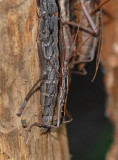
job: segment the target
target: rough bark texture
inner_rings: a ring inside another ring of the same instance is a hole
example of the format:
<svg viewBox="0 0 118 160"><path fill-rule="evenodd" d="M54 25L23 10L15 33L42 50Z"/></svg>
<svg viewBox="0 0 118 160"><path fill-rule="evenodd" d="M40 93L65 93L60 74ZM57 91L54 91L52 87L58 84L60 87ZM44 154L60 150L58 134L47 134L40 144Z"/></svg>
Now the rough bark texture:
<svg viewBox="0 0 118 160"><path fill-rule="evenodd" d="M40 75L39 60L37 46L37 30L38 24L37 7L36 1L32 0L21 0L17 1L11 0L12 1L6 0L0 0L0 160L5 160L9 159L14 160L69 160L68 144L66 130L64 126L57 130L53 129L53 131L42 136L40 128L34 127L30 133L23 129L21 123L21 118L17 117L16 114L18 111L20 106L23 102L26 95L29 90L38 79ZM35 122L41 121L41 116L40 95L40 91L32 96L27 104L26 108L23 113L22 117L26 118L28 127Z"/></svg>
<svg viewBox="0 0 118 160"><path fill-rule="evenodd" d="M103 32L104 38L104 42L102 56L101 58L104 65L107 71L106 73L105 80L105 84L108 95L107 106L106 110L107 114L113 123L114 125L114 141L107 155L106 159L109 160L118 160L118 1L116 0L112 0L104 7L105 11L107 11L111 16L112 17L104 16L104 34Z"/></svg>

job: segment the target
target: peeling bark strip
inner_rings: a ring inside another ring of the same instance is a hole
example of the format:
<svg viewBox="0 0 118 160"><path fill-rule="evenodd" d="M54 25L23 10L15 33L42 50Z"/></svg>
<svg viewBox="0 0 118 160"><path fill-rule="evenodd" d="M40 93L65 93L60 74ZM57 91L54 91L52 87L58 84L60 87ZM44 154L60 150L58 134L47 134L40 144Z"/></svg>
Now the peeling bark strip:
<svg viewBox="0 0 118 160"><path fill-rule="evenodd" d="M59 17L58 8L57 4L55 0L40 0L39 6L40 12L41 20L39 28L39 39L38 43L40 60L41 68L41 76L42 78L45 74L46 75L46 79L42 85L41 86L41 103L43 112L42 123L50 125L52 124L56 105L57 105L57 99L59 87L59 80L58 76L55 72L54 67L59 73L59 56L60 58L59 51L59 20L58 22ZM47 131L47 128L42 127L42 131L43 133Z"/></svg>

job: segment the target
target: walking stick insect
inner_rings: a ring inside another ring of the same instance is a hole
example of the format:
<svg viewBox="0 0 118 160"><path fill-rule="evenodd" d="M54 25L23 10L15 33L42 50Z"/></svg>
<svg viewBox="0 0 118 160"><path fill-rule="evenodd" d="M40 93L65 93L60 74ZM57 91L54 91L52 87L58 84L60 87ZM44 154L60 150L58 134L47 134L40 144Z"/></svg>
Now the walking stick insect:
<svg viewBox="0 0 118 160"><path fill-rule="evenodd" d="M25 107L28 100L31 96L37 89L36 87L39 82L41 82L40 86L41 96L41 102L43 113L42 123L34 123L34 124L30 126L29 131L34 126L36 126L41 127L42 133L46 133L50 128L57 128L61 125L59 124L70 122L72 119L70 115L66 110L65 107L68 91L68 67L69 61L73 56L75 53L66 54L68 53L65 46L65 37L66 33L63 32L63 27L59 19L59 6L63 0L60 0L60 3L58 4L57 5L57 1L51 0L40 0L39 2L40 6L41 22L40 21L39 34L39 40L38 44L39 50L39 54L41 61L41 70L42 68L41 78L35 84L29 92L25 98L25 100L18 113L16 114L20 117ZM57 121L54 121L55 109L57 105ZM65 116L65 112L69 118L69 121L67 121L63 122ZM89 39L95 32L97 27L96 27L93 32L88 38ZM61 44L61 46L59 49L59 44ZM80 45L79 49L82 47ZM60 37L62 37L61 39L60 41ZM84 44L87 40L83 43Z"/></svg>
<svg viewBox="0 0 118 160"><path fill-rule="evenodd" d="M38 44L41 67L42 72L41 73L41 78L35 84L29 92L26 97L24 103L17 114L20 117L25 107L28 100L35 91L37 89L35 89L38 83L41 82L40 88L41 94L41 103L43 112L42 123L37 123L33 124L30 128L36 125L41 127L42 133L44 133L49 129L47 128L55 127L53 128L59 127L60 124L63 119L64 109L63 105L64 105L66 100L67 84L67 75L65 67L66 67L66 63L64 62L65 54L62 47L59 47L62 42L59 42L61 34L62 26L60 23L59 16L59 5L56 0L40 0L38 1L39 7L41 20L39 28L39 40ZM55 107L58 106L58 114L57 125L53 120L55 112ZM62 51L64 54L62 56L61 53ZM69 115L68 112L67 115Z"/></svg>

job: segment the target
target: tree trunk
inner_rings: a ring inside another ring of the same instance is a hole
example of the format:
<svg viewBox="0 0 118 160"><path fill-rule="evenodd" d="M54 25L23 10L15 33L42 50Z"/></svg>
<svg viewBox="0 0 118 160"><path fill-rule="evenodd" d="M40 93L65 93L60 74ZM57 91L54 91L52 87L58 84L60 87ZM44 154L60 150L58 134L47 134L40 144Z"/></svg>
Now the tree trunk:
<svg viewBox="0 0 118 160"><path fill-rule="evenodd" d="M37 35L38 25L37 6L36 1L32 0L21 0L17 1L11 0L12 1L6 0L7 1L1 0L0 3L0 159L3 160L11 159L14 160L70 160L69 156L67 136L65 126L63 125L58 129L53 129L53 131L49 133L45 134L41 134L40 128L36 127L32 128L31 132L27 132L27 130L22 127L21 122L21 118L22 118L26 118L28 127L35 122L41 121L40 91L39 91L32 96L28 102L22 117L20 118L16 116L16 114L19 110L19 108L23 102L24 98L35 82L39 79L40 75L39 61L37 45Z"/></svg>
<svg viewBox="0 0 118 160"><path fill-rule="evenodd" d="M108 14L109 13L110 16L104 16L104 34L103 32L104 38L104 42L102 56L101 58L104 65L107 71L106 73L105 80L105 84L108 95L106 113L107 111L107 114L113 123L114 127L114 141L107 155L107 160L117 160L118 158L118 142L117 144L118 138L118 1L116 0L111 0L105 7L104 5L105 12L106 10Z"/></svg>

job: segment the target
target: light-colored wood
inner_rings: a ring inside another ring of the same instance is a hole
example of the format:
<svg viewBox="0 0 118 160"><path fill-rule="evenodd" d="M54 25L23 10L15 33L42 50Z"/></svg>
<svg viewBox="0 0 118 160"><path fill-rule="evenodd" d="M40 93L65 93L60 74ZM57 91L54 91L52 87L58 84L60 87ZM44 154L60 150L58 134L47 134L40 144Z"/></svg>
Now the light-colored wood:
<svg viewBox="0 0 118 160"><path fill-rule="evenodd" d="M118 2L117 0L113 0L104 6L105 11L107 11L111 16L111 18L107 16L104 16L104 32L103 34L104 38L104 42L101 59L103 64L104 64L106 71L106 73L105 80L104 80L108 96L107 101L107 105L106 112L109 117L111 120L114 126L114 141L106 157L106 160L118 160Z"/></svg>
<svg viewBox="0 0 118 160"><path fill-rule="evenodd" d="M64 125L61 126L61 128L56 130L54 129L49 133L42 135L40 128L36 127L32 128L32 132L27 132L26 129L22 128L21 122L21 118L17 117L16 114L18 111L21 104L22 104L27 93L33 85L39 78L40 74L39 61L37 45L37 35L38 25L37 6L36 1L32 0L20 0L16 1L12 0L0 0L0 160L8 160L6 159L15 160L69 160L68 142L67 137L66 130ZM41 121L40 91L39 91L33 95L28 102L26 107L23 113L22 117L26 118L28 127L35 122Z"/></svg>

